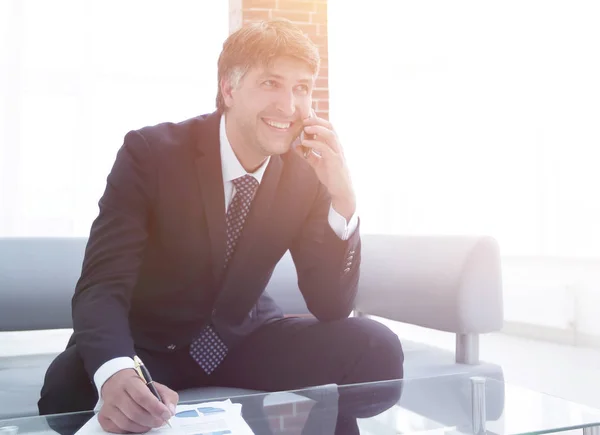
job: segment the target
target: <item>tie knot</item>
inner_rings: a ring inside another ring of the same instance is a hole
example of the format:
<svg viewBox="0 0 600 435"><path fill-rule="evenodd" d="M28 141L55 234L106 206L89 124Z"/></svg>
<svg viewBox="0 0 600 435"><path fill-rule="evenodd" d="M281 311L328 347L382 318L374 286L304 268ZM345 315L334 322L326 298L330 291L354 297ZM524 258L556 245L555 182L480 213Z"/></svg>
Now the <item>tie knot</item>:
<svg viewBox="0 0 600 435"><path fill-rule="evenodd" d="M259 183L253 176L247 174L243 176L235 179L234 178L233 183L236 189L236 192L242 195L247 196L252 196L255 192L257 188Z"/></svg>

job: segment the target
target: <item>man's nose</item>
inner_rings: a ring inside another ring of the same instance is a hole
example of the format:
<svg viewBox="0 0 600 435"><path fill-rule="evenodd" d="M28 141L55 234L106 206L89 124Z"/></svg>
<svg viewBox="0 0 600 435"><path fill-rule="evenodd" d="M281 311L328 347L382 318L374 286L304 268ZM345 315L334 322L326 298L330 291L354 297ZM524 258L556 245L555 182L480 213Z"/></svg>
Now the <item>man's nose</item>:
<svg viewBox="0 0 600 435"><path fill-rule="evenodd" d="M296 111L296 103L295 98L293 92L289 91L283 91L279 93L278 98L276 104L277 111L283 116L290 117L294 115Z"/></svg>

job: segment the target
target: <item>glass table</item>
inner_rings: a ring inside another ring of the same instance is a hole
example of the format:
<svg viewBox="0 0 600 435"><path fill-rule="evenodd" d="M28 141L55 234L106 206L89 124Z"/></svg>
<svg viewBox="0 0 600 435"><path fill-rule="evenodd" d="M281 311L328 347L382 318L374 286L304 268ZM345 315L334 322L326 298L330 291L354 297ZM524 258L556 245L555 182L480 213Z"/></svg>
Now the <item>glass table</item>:
<svg viewBox="0 0 600 435"><path fill-rule="evenodd" d="M293 391L258 394L230 397L232 402L241 403L243 416L255 434L341 434L345 435L360 434L386 435L407 434L434 435L473 434L503 435L540 434L578 430L586 435L600 435L600 410L534 391L504 383L502 380L458 374L436 377L340 386L328 385ZM8 435L34 433L41 434L75 434L94 414L90 411L77 413L19 418L0 421L0 435ZM228 399L212 397L210 401ZM181 402L187 404L200 402Z"/></svg>

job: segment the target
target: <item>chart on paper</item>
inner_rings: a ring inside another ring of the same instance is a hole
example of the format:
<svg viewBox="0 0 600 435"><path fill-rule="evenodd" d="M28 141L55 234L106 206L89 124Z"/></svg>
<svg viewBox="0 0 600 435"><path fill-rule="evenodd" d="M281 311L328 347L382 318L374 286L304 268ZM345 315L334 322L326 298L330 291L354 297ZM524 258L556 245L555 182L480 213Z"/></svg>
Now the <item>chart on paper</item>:
<svg viewBox="0 0 600 435"><path fill-rule="evenodd" d="M166 425L160 428L149 431L158 435L178 434L183 435L255 435L241 415L242 404L235 404L228 400L224 401L203 403L194 405L178 405L175 414L169 422L172 427ZM101 428L96 415L78 431L76 435L98 435L107 433Z"/></svg>

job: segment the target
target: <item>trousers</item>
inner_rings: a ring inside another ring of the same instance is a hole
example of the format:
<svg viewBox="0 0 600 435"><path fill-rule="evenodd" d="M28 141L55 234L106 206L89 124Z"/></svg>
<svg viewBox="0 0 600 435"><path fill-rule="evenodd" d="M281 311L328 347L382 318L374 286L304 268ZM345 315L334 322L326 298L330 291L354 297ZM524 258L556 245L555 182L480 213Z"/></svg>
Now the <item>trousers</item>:
<svg viewBox="0 0 600 435"><path fill-rule="evenodd" d="M234 347L215 371L208 376L191 357L186 347L170 353L150 351L136 347L136 352L144 362L155 380L177 391L189 388L219 386L268 391L292 390L327 384L346 385L403 378L403 350L398 337L384 325L368 318L350 318L329 322L321 322L312 318L286 317L260 327ZM98 401L97 390L90 376L86 373L76 342L57 357L47 371L38 406L41 415L71 412L93 409ZM342 389L338 401L339 410L336 433L358 433L355 420L378 414L398 401L401 393L400 388L389 389L375 402L361 397L363 389ZM253 415L250 419L259 424L260 416Z"/></svg>

